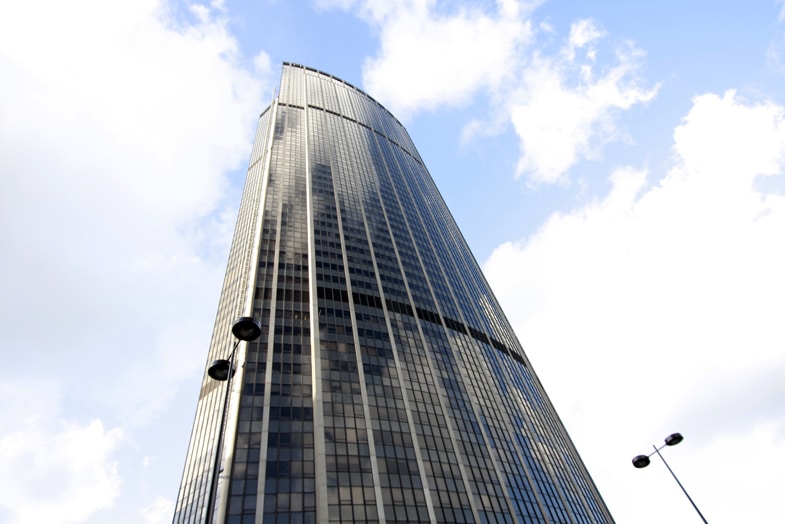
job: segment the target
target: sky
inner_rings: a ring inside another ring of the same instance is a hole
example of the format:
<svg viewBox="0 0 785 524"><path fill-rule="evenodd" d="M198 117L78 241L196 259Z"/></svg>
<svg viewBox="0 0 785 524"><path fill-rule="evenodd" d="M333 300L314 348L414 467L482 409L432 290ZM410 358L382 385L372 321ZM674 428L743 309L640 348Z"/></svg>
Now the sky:
<svg viewBox="0 0 785 524"><path fill-rule="evenodd" d="M662 452L710 523L785 521L781 498L785 485L785 182L785 1L552 1L320 0L287 1L71 0L0 1L0 351L0 523L170 523L256 122L274 94L283 61L305 64L344 79L380 101L404 122L611 511L620 524L701 521L658 458L643 471L632 468L631 457L651 452L670 433L681 432L686 439Z"/></svg>

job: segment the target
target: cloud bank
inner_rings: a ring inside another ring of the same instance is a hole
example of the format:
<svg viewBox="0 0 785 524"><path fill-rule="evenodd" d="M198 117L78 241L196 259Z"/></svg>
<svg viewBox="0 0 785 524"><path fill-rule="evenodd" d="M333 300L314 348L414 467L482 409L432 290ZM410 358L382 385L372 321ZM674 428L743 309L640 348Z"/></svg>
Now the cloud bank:
<svg viewBox="0 0 785 524"><path fill-rule="evenodd" d="M62 420L58 399L63 396L50 383L32 380L24 384L5 382L0 383L1 406L5 421L11 422L0 434L0 507L8 508L13 524L31 524L43 522L73 523L81 522L95 512L111 506L120 492L121 482L115 452L123 438L123 432L118 428L106 429L100 419L93 419L86 423Z"/></svg>
<svg viewBox="0 0 785 524"><path fill-rule="evenodd" d="M785 488L777 472L785 463L785 387L779 377L785 372L780 321L785 313L785 247L777 240L785 237L785 156L785 120L782 107L769 102L750 103L731 91L722 95L708 94L695 98L691 110L674 132L674 163L658 184L648 184L649 173L635 168L620 168L611 175L612 190L604 197L571 212L553 214L533 237L501 245L484 265L488 277L558 408L569 415L575 440L588 443L582 451L612 509L630 507L623 499L644 501L655 472L634 470L628 463L632 456L646 451L648 440L666 428L683 432L689 439L669 453L691 453L678 473L688 479L693 497L723 514L706 515L713 522L775 522L764 500ZM653 508L649 503L646 514L614 514L619 521L652 522L678 521L681 508L676 504ZM618 449L626 442L640 442L640 449ZM743 488L739 479L753 479L754 488ZM621 466L607 461L616 455Z"/></svg>
<svg viewBox="0 0 785 524"><path fill-rule="evenodd" d="M0 386L10 388L14 379L32 374L62 408L49 410L52 418L1 428L2 460L20 481L6 488L0 502L13 522L82 522L111 504L142 495L141 487L125 480L142 463L132 446L137 430L156 418L179 387L202 363L209 331L235 213L229 174L247 161L255 115L268 99L270 67L267 55L244 56L226 26L219 1L211 7L156 0L113 2L80 0L7 4L0 14L0 185L0 241L4 252L0 282L1 344L9 358ZM155 491L155 470L143 479ZM36 488L45 478L52 491ZM25 473L17 471L21 463L33 465ZM3 404L2 420L13 420Z"/></svg>

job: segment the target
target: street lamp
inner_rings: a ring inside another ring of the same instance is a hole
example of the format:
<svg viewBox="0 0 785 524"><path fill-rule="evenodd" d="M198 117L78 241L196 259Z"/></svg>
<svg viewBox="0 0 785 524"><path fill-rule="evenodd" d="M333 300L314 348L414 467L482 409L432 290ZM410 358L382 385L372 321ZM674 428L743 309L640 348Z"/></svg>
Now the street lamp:
<svg viewBox="0 0 785 524"><path fill-rule="evenodd" d="M220 359L213 361L209 367L207 372L210 377L219 381L225 381L229 379L230 369L233 375L233 360L236 349L241 341L252 341L257 339L261 333L261 328L258 322L251 317L240 317L235 323L232 328L232 334L238 339L233 348L228 359Z"/></svg>
<svg viewBox="0 0 785 524"><path fill-rule="evenodd" d="M666 446L673 446L678 444L683 440L683 436L679 433L674 433L665 438L665 445L658 447L653 444L654 452L647 455L638 455L633 458L632 461L633 466L637 468L644 468L650 464L650 457L655 453L659 456L685 495L704 523L709 524L700 511L697 506L666 461L659 451Z"/></svg>
<svg viewBox="0 0 785 524"><path fill-rule="evenodd" d="M220 469L223 443L223 428L225 423L231 386L231 379L234 374L234 357L237 348L242 341L250 342L257 339L261 334L261 326L253 317L240 317L235 322L232 328L232 333L237 339L230 354L228 359L219 359L212 362L207 371L208 376L214 380L227 382L221 413L221 422L218 428L218 436L213 472L207 504L207 522L213 522L213 516L216 491Z"/></svg>

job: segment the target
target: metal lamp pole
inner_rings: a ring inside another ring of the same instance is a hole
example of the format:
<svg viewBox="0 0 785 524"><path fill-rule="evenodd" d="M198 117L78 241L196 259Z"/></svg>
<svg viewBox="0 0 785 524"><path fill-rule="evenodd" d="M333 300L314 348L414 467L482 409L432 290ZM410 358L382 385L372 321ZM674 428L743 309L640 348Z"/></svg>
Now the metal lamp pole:
<svg viewBox="0 0 785 524"><path fill-rule="evenodd" d="M251 317L240 317L233 325L232 332L237 339L228 359L221 359L213 361L207 371L209 377L215 380L227 382L224 398L221 410L221 420L218 430L215 459L213 466L213 471L207 504L206 522L212 523L214 519L216 489L218 484L223 448L224 433L223 428L226 421L231 385L231 379L234 373L234 359L236 350L241 341L254 341L261 335L261 327L257 321Z"/></svg>
<svg viewBox="0 0 785 524"><path fill-rule="evenodd" d="M655 453L659 456L695 510L705 524L708 524L707 520L700 511L695 503L668 464L660 452L660 450L667 446L672 446L678 444L683 440L683 436L679 433L674 433L665 438L665 445L658 447L653 444L654 452L648 455L639 455L633 458L632 462L635 468L644 468L650 464L650 457Z"/></svg>

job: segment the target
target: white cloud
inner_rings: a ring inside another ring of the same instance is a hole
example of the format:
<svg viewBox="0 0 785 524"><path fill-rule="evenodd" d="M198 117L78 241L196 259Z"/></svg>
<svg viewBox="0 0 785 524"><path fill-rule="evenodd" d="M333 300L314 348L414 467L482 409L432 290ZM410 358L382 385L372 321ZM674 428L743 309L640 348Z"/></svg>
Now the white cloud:
<svg viewBox="0 0 785 524"><path fill-rule="evenodd" d="M140 456L159 454L132 448L144 439L138 430L159 415L185 379L194 379L204 360L234 219L238 188L231 187L228 175L247 161L256 117L269 99L270 63L266 53L244 56L220 12L223 2L188 7L162 0L110 2L79 0L72 2L17 2L3 6L0 20L0 240L4 253L0 283L0 343L20 377L58 380L62 387L51 393L63 402L62 423L36 425L4 442L22 454L20 437L47 447L42 457L60 463L69 483L64 491L78 501L100 478L105 486L83 510L91 513L113 501L127 509L138 494L130 490L119 495L119 472L132 477L140 466ZM45 495L28 482L19 484L13 510L21 516L34 514ZM96 453L78 470L53 449L79 451L81 441L96 446ZM157 478L144 487L154 494L160 489ZM159 421L158 432L168 432L170 421ZM5 404L0 418L12 421ZM126 514L138 517L139 505Z"/></svg>
<svg viewBox="0 0 785 524"><path fill-rule="evenodd" d="M528 174L531 181L549 183L564 182L567 170L582 158L591 158L598 155L603 144L620 138L614 120L618 112L652 99L658 89L644 87L638 75L640 52L631 46L616 52L617 63L610 68L601 68L595 63L597 51L593 44L605 34L590 20L582 20L573 24L568 43L557 57L537 53L522 73L522 79L508 103L510 119L521 142L522 155L517 166L518 175Z"/></svg>
<svg viewBox="0 0 785 524"><path fill-rule="evenodd" d="M755 176L777 174L784 158L782 144L785 140L785 129L780 125L783 120L783 109L771 103L749 106L736 103L736 91L729 91L722 96L705 95L696 99L694 106L683 125L677 128L674 135L676 151L683 160L685 170L695 176L716 178L723 175L722 184L737 184L747 187ZM737 129L752 129L761 131L754 133L740 133Z"/></svg>
<svg viewBox="0 0 785 524"><path fill-rule="evenodd" d="M569 41L571 56L574 56L575 49L582 48L588 44L601 38L606 35L605 31L599 28L593 20L589 19L584 19L576 22L572 25L570 30Z"/></svg>
<svg viewBox="0 0 785 524"><path fill-rule="evenodd" d="M368 0L359 2L322 2L320 6L357 10L358 14L379 31L381 48L377 57L367 59L363 69L363 82L367 91L402 118L417 111L466 103L480 89L497 90L503 83L512 80L521 57L521 49L532 39L532 30L524 7L516 1L497 1L494 12L486 12L477 7L462 6L451 12L443 12L434 0L412 0L404 2L383 2Z"/></svg>
<svg viewBox="0 0 785 524"><path fill-rule="evenodd" d="M218 11L224 12L226 11L225 0L211 0L210 4L211 8L212 8Z"/></svg>
<svg viewBox="0 0 785 524"><path fill-rule="evenodd" d="M265 79L251 75L222 21L207 9L193 22L182 21L164 2L82 2L62 3L17 3L0 18L0 69L5 82L0 83L0 159L4 173L0 195L0 241L8 254L1 277L3 322L9 327L7 347L19 349L34 341L21 335L35 331L39 341L67 340L80 351L112 339L111 349L119 350L117 336L125 335L124 344L138 342L144 331L154 332L201 280L221 272L228 238L212 236L235 218L226 211L227 171L240 167L247 159L255 116L263 106ZM29 312L39 311L43 296L51 312L43 326ZM192 322L190 306L179 306L183 322ZM262 74L270 71L261 53L255 63ZM96 332L105 325L110 333Z"/></svg>
<svg viewBox="0 0 785 524"><path fill-rule="evenodd" d="M667 449L692 494L711 522L774 522L779 511L761 495L742 485L750 481L769 494L785 489L776 465L745 460L766 457L781 463L785 425L781 320L785 314L785 247L777 239L785 237L785 196L761 190L760 176L783 177L785 122L782 107L769 103L748 103L729 92L722 96L710 94L695 98L691 111L674 133L675 164L658 184L648 185L646 172L630 168L618 169L611 177L612 189L606 197L572 212L554 214L532 238L498 247L485 265L486 272L549 392L568 425L616 518L621 522L674 522L693 510L679 502L651 505L652 483L664 483L654 491L682 496L664 471L634 470L628 461L674 430L688 437L678 448ZM753 442L756 450L743 448Z"/></svg>
<svg viewBox="0 0 785 524"><path fill-rule="evenodd" d="M3 312L19 323L39 296L29 290L48 285L57 304L85 295L83 279L90 275L96 294L84 303L83 314L104 312L118 290L117 268L157 272L198 262L205 239L193 235L194 225L224 203L227 170L240 167L247 158L254 115L262 106L262 83L242 68L235 43L220 21L207 18L190 25L180 23L174 30L163 5L156 2L95 3L85 2L45 6L19 2L0 24L3 82L0 88L0 157L5 175L0 203L2 243L24 264L25 271L4 271L3 283L19 301ZM52 268L53 253L57 253L57 268ZM49 14L40 18L42 8Z"/></svg>
<svg viewBox="0 0 785 524"><path fill-rule="evenodd" d="M264 51L260 51L254 59L254 64L256 71L265 77L271 77L273 69L269 55Z"/></svg>
<svg viewBox="0 0 785 524"><path fill-rule="evenodd" d="M69 523L82 521L94 513L111 505L120 492L121 481L116 460L112 456L124 436L119 428L106 429L99 418L86 424L58 419L57 389L40 381L25 385L0 383L0 389L4 403L20 403L23 399L27 405L11 406L3 405L2 410L5 415L15 414L12 424L6 424L0 434L0 506L6 508L13 524L34 524L45 522Z"/></svg>
<svg viewBox="0 0 785 524"><path fill-rule="evenodd" d="M142 515L146 524L166 524L171 521L174 510L174 501L161 497L157 497L151 504L142 510Z"/></svg>

